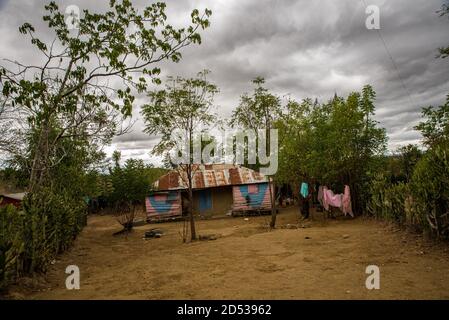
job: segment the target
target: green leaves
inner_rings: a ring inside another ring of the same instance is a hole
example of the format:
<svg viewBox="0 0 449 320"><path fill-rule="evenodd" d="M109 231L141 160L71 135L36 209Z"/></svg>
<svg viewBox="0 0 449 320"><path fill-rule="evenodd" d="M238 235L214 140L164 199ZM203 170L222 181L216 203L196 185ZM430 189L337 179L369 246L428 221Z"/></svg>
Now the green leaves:
<svg viewBox="0 0 449 320"><path fill-rule="evenodd" d="M256 130L265 128L281 114L281 105L279 97L270 93L267 89L262 86L265 81L262 77L258 77L252 81L255 86L253 93L251 96L245 93L241 96L239 105L233 112L229 124L233 127L239 126L246 129Z"/></svg>
<svg viewBox="0 0 449 320"><path fill-rule="evenodd" d="M361 109L365 114L366 115L370 115L374 114L374 101L376 96L375 92L371 86L369 85L365 85L362 90L361 102Z"/></svg>
<svg viewBox="0 0 449 320"><path fill-rule="evenodd" d="M433 146L416 165L410 184L411 188L411 193L415 202L415 209L417 213L421 218L421 227L432 230L436 236L444 238L449 238L449 209L448 205L449 201L449 144L446 142Z"/></svg>
<svg viewBox="0 0 449 320"><path fill-rule="evenodd" d="M160 84L157 76L161 71L156 67L149 67L167 58L174 62L179 62L182 56L179 50L192 43L201 43L201 37L197 31L198 27L203 29L209 26L207 18L211 15L211 11L207 9L202 14L196 9L191 12L192 25L177 29L167 23L166 4L162 2L153 3L144 8L143 12L139 13L130 0L110 1L110 9L102 13L94 13L84 9L79 19L78 29L72 31L68 29L64 13L60 11L58 5L53 1L44 6L47 13L43 18L54 32L63 49L61 53L57 54L45 43L32 35L35 30L31 24L26 23L21 26L19 31L24 34L30 34L32 43L48 57L48 62L43 66L41 79L35 81L52 82L46 87L54 89L50 92L46 91L41 92L41 100L45 94L47 99L59 103L65 98L60 95L80 94L86 91L101 89L104 94L108 95L114 94L105 92L117 89L103 85L114 77L122 78L130 87L135 88L139 93L145 91L147 87L148 75L153 83ZM19 89L13 89L17 84L13 82L9 82L4 92L9 95L16 93L13 97L14 103L19 104L25 101L27 106L31 105L26 97L35 95L29 92L30 86ZM123 107L119 108L128 116L134 100L129 92L122 100ZM54 66L52 60L59 60L57 64L67 69L56 72L51 71L46 67ZM144 75L136 81L129 75L137 73ZM101 78L106 78L105 82L101 82ZM88 67L87 61L93 62ZM61 108L54 106L55 109L64 110ZM8 76L15 76L9 72Z"/></svg>
<svg viewBox="0 0 449 320"><path fill-rule="evenodd" d="M449 140L449 95L447 95L445 104L441 105L437 107L425 107L422 111L422 116L427 119L419 123L414 129L421 131L424 138L424 142L426 145L431 147L443 142Z"/></svg>
<svg viewBox="0 0 449 320"><path fill-rule="evenodd" d="M440 58L447 58L449 55L449 46L445 47L441 47L438 49ZM449 15L449 5L447 4L442 4L442 6L440 10L436 12L441 16Z"/></svg>
<svg viewBox="0 0 449 320"><path fill-rule="evenodd" d="M363 203L368 195L368 187L371 173L376 172L380 164L377 158L382 155L386 147L386 134L371 117L374 112L374 105L375 91L369 86L365 86L361 93L357 92L350 93L347 98L337 96L325 103L319 103L310 99L305 99L300 103L290 100L287 104L282 115L274 124L279 131L279 169L276 177L277 181L298 184L303 181L317 181L322 184L326 184L338 192L342 191L343 185L349 184L353 192L353 197L359 205L356 209L360 211Z"/></svg>
<svg viewBox="0 0 449 320"><path fill-rule="evenodd" d="M141 113L144 118L145 124L145 132L152 135L157 134L162 135L161 143L152 151L159 153L169 152L174 146L173 142L180 142L178 141L170 141L172 132L177 129L192 134L198 130L200 126L207 126L214 120L214 116L210 112L213 102L214 95L218 92L218 88L207 80L206 75L210 72L206 70L198 73L197 78L168 77L165 90L156 90L149 93L150 103L143 105Z"/></svg>
<svg viewBox="0 0 449 320"><path fill-rule="evenodd" d="M20 27L19 28L19 32L23 34L29 33L30 32L34 32L35 30L33 26L29 23L25 23Z"/></svg>
<svg viewBox="0 0 449 320"><path fill-rule="evenodd" d="M11 205L0 208L0 289L4 289L9 284L13 282L18 276L36 271L45 271L50 261L59 253L69 247L85 222L85 205L80 198L74 198L63 192L55 193L43 188L33 196L28 195L23 202L23 210L19 210Z"/></svg>
<svg viewBox="0 0 449 320"><path fill-rule="evenodd" d="M112 187L108 196L111 205L124 202L130 205L137 203L141 203L149 193L151 189L152 178L150 174L151 168L144 164L143 160L139 159L128 159L123 167L120 166L118 161L119 155L115 154L115 166L111 168L109 178L111 179Z"/></svg>
<svg viewBox="0 0 449 320"><path fill-rule="evenodd" d="M128 130L122 126L122 121L131 116L136 94L146 92L150 83L160 84L160 63L164 60L179 62L182 56L180 51L186 46L201 42L199 30L208 27L211 11L206 9L203 13L195 9L190 16L192 23L178 29L168 23L165 2L149 3L142 11L135 7L131 0L109 1L109 8L102 12L81 11L79 16L66 16L54 1L45 6L46 13L43 19L56 37L52 43L46 43L34 35L35 29L31 24L25 23L18 29L21 33L27 35L34 46L43 57L39 65L14 64L12 68L0 67L0 79L3 94L10 105L28 114L26 149L23 161L31 165L30 189L39 184L48 185L57 184L59 177L53 176L66 159L72 168L82 169L91 164L93 152L89 146L99 147L110 140L114 134L120 134ZM207 101L187 103L198 115ZM66 149L76 149L79 162L69 163L72 159L66 153ZM216 90L210 86L203 86L208 96ZM202 84L193 82L187 85L198 89ZM167 123L174 115L169 115L163 122ZM201 113L203 122L210 119Z"/></svg>

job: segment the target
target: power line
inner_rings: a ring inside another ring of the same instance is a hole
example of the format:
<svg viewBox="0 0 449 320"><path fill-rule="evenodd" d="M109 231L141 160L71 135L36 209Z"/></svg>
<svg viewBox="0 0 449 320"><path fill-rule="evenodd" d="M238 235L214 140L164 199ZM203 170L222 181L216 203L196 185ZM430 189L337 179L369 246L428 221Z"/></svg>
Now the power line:
<svg viewBox="0 0 449 320"><path fill-rule="evenodd" d="M412 100L410 92L405 85L405 83L403 79L400 74L399 69L389 49L379 28L379 29L376 29L378 35L389 58L391 61L396 73L397 77L400 81L401 85L408 97L411 105L413 105L413 100ZM363 4L367 7L365 0L362 0Z"/></svg>

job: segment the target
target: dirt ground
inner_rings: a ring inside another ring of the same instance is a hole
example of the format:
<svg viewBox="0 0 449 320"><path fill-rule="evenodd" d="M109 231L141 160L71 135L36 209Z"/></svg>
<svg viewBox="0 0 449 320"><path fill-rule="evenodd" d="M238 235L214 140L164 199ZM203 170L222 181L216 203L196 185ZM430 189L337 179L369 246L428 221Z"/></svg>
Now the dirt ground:
<svg viewBox="0 0 449 320"><path fill-rule="evenodd" d="M30 299L449 299L449 246L425 243L419 236L410 234L379 222L362 218L348 219L341 217L326 220L316 212L311 222L303 223L301 228L294 229L284 228L289 224L297 224L297 208L283 209L278 216L278 229L269 232L265 226L269 220L268 216L197 221L198 234L220 234L219 239L182 244L181 238L182 222L174 222L139 226L128 236L112 236L120 227L112 216L92 216L71 250L58 257L46 275L30 279L24 279L10 290L10 297ZM66 290L65 285L65 267L74 264L80 267L81 290ZM373 264L380 267L380 290L368 290L365 286L365 267ZM166 235L158 239L143 239L144 232L155 227L163 229Z"/></svg>

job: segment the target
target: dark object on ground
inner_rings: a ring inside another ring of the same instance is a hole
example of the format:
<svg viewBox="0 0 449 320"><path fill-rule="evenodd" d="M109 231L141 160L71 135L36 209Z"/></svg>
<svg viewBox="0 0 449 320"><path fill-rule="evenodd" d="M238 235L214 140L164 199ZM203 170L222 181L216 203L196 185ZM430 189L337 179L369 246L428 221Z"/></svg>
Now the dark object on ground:
<svg viewBox="0 0 449 320"><path fill-rule="evenodd" d="M306 235L305 239L311 239L311 237L307 236Z"/></svg>
<svg viewBox="0 0 449 320"><path fill-rule="evenodd" d="M185 218L184 216L179 216L173 217L170 216L166 217L162 217L147 219L146 222L150 224L160 223L169 222L174 222L182 220L186 219Z"/></svg>
<svg viewBox="0 0 449 320"><path fill-rule="evenodd" d="M144 237L145 238L160 238L163 234L164 232L160 229L154 228L145 232Z"/></svg>
<svg viewBox="0 0 449 320"><path fill-rule="evenodd" d="M203 241L208 240L215 240L219 237L217 235L213 234L209 234L207 235L199 235L199 240Z"/></svg>
<svg viewBox="0 0 449 320"><path fill-rule="evenodd" d="M138 226L142 226L146 224L146 221L144 220L136 220L138 221L134 221L133 224L134 227Z"/></svg>
<svg viewBox="0 0 449 320"><path fill-rule="evenodd" d="M247 210L234 210L232 211L232 215L233 217L250 216L256 216L267 215L271 215L271 209L263 209L253 208L255 209ZM280 210L276 209L276 213L279 213L279 211Z"/></svg>

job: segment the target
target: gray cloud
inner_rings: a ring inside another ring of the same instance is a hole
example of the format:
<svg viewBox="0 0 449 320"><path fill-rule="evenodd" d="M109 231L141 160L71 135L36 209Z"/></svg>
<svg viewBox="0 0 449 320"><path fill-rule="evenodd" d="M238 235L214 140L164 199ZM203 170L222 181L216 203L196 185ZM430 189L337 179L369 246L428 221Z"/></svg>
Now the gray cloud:
<svg viewBox="0 0 449 320"><path fill-rule="evenodd" d="M171 23L180 26L189 22L189 12L195 8L202 9L206 7L212 9L211 27L202 34L203 43L199 46L192 46L183 51L183 59L178 63L165 62L161 64L163 75L191 76L205 68L212 70L211 80L219 86L220 94L216 96L217 112L226 118L238 103L240 94L252 90L250 81L257 76L265 76L269 89L282 96L288 94L297 99L309 97L327 101L336 92L342 96L359 89L365 84L372 84L377 92L376 117L382 127L386 128L390 139L389 147L393 149L403 144L419 141L421 135L412 128L420 121L420 109L425 106L441 104L449 90L449 60L437 59L437 48L448 44L449 18L437 16L436 12L441 6L442 0L419 1L415 0L382 1L378 0L368 2L379 6L381 29L377 31L365 29L365 1L348 0L336 1L283 1L251 0L183 1L167 1L168 16ZM0 57L16 58L25 61L36 60L35 52L31 51L17 31L18 26L25 21L31 21L39 30L46 30L40 18L43 13L43 1L10 1L0 0L0 35L2 42ZM127 157L134 156L157 162L157 158L149 156L150 149L158 142L158 137L150 137L142 133L143 123L137 106L133 113L135 124L131 133L115 138L110 149L117 148ZM61 8L73 4L92 9L101 9L106 4L92 1L58 1ZM140 104L145 102L145 97L138 98ZM135 2L140 6L144 5L144 0ZM47 33L44 37L50 39L51 35Z"/></svg>

